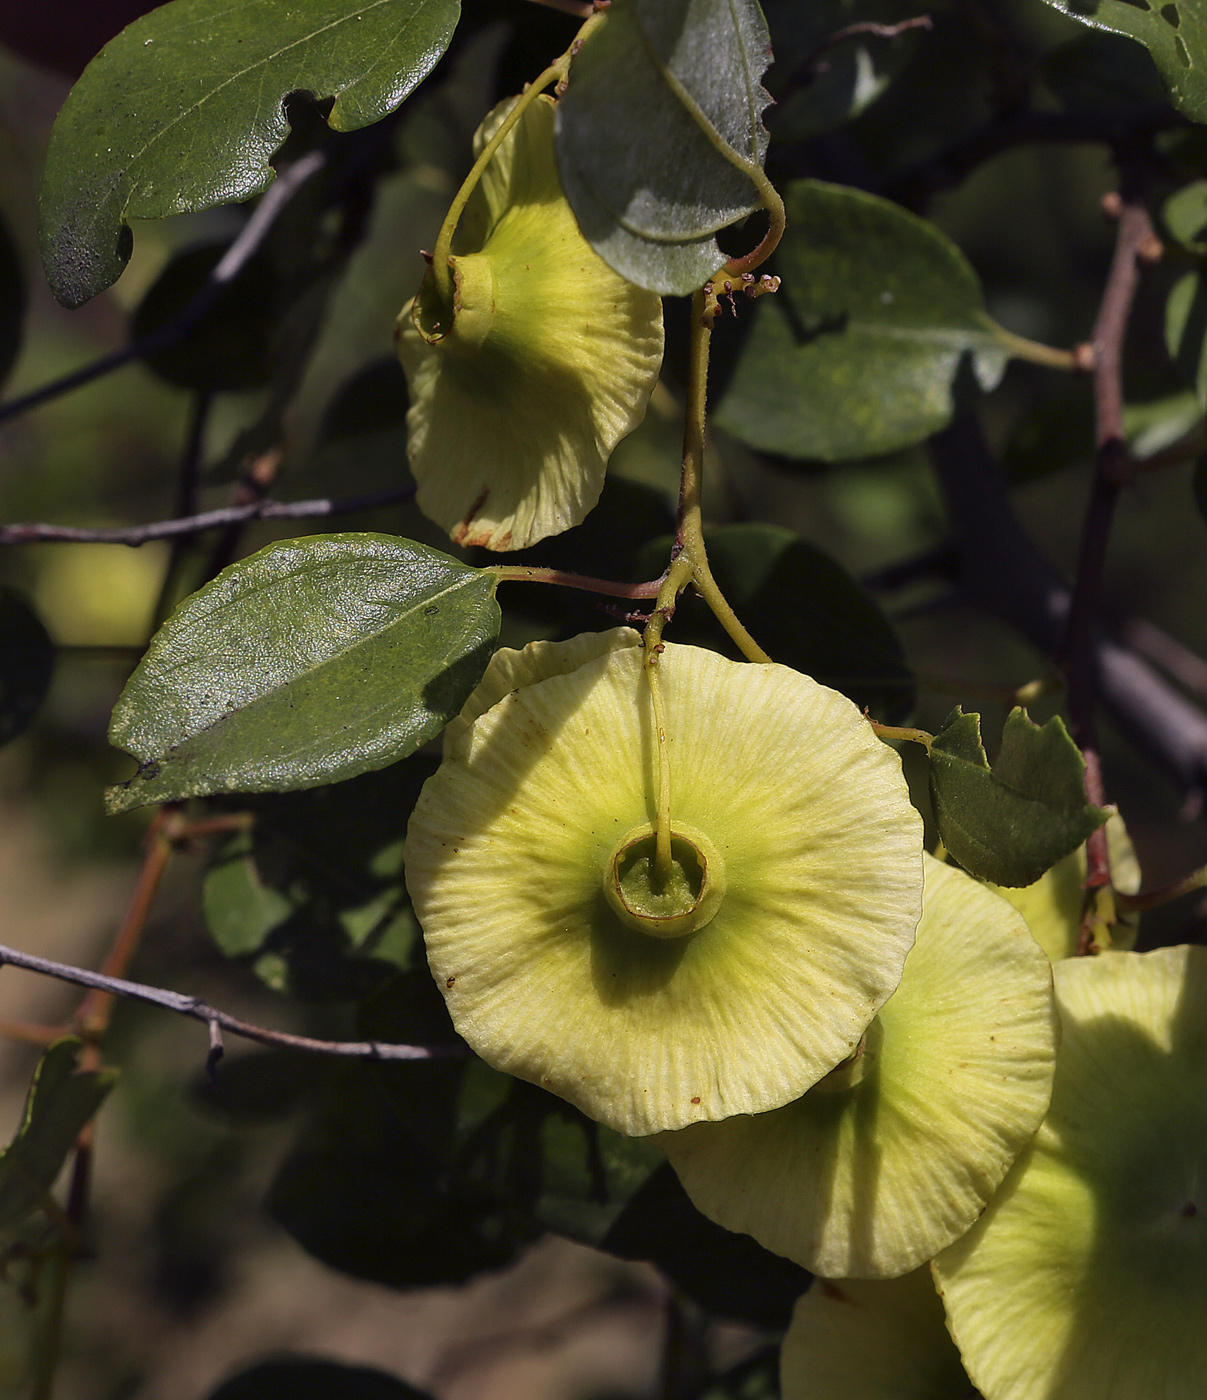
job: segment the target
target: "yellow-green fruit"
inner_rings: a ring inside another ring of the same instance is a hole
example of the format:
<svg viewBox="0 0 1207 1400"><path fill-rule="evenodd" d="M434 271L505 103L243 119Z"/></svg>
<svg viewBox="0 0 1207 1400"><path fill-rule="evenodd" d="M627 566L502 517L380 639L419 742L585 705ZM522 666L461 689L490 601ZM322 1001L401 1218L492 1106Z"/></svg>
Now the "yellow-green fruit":
<svg viewBox="0 0 1207 1400"><path fill-rule="evenodd" d="M1167 947L1143 954L1120 952L1060 961L1053 969L1063 1031L1050 1110L1030 1148L1021 1156L978 1225L934 1262L934 1271L965 1366L986 1400L1203 1400L1207 1384L1207 947Z"/></svg>
<svg viewBox="0 0 1207 1400"><path fill-rule="evenodd" d="M854 1064L841 1066L796 1102L766 1114L695 1125L658 1138L697 1207L724 1227L745 1233L823 1277L886 1279L916 1268L970 1228L1037 1127L1049 1103L1058 1034L1050 965L1011 906L967 875L926 855L924 912L898 989L880 1012Z"/></svg>
<svg viewBox="0 0 1207 1400"><path fill-rule="evenodd" d="M421 508L459 543L499 550L518 549L579 524L599 499L608 458L616 443L641 422L660 369L663 345L661 300L613 273L584 239L561 189L553 149L554 103L544 96L529 106L496 152L466 206L450 264L455 286L454 306L441 305L430 269L419 295L398 318L397 344L409 383L408 450ZM515 103L513 98L492 111L475 136L475 151L481 151Z"/></svg>
<svg viewBox="0 0 1207 1400"><path fill-rule="evenodd" d="M942 1307L927 1267L894 1280L846 1280L836 1283L818 1279L798 1301L781 1351L781 1389L783 1400L970 1400L974 1393L946 1327Z"/></svg>
<svg viewBox="0 0 1207 1400"><path fill-rule="evenodd" d="M894 754L846 698L787 668L734 663L703 649L667 644L659 662L667 713L675 867L671 894L648 883L658 770L642 649L625 646L511 692L471 724L425 787L409 825L406 876L427 941L429 961L459 1032L488 1063L555 1091L616 1130L635 1135L777 1106L796 1097L854 1049L868 1023L898 983L921 908L921 831ZM627 920L617 909L616 877L631 908Z"/></svg>
<svg viewBox="0 0 1207 1400"><path fill-rule="evenodd" d="M1060 861L1032 885L1019 888L1002 888L990 886L1007 899L1024 917L1033 935L1053 962L1077 954L1085 897L1084 884L1087 866L1084 844ZM1113 883L1116 889L1127 894L1138 893L1141 883L1141 873L1136 854L1121 817L1115 813L1106 825ZM1111 947L1130 950L1136 939L1139 915L1122 913L1110 930Z"/></svg>

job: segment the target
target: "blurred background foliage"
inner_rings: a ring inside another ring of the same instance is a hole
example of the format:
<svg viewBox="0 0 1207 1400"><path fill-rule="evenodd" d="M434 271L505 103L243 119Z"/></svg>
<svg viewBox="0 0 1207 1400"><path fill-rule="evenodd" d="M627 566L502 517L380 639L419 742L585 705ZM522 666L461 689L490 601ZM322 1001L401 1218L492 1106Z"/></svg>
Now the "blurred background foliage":
<svg viewBox="0 0 1207 1400"><path fill-rule="evenodd" d="M88 1250L71 1290L60 1395L85 1400L274 1396L400 1400L423 1392L442 1397L773 1396L774 1339L806 1277L792 1266L701 1222L654 1149L618 1138L542 1092L474 1065L345 1066L239 1045L208 1081L200 1030L142 1006L120 1006L105 1052L122 1076L101 1119ZM1011 334L1066 348L1088 338L1114 242L1099 203L1118 183L1110 142L1146 163L1150 207L1166 210L1167 258L1143 276L1124 361L1132 450L1155 464L1126 493L1111 543L1104 603L1125 636L1146 624L1174 642L1175 684L1207 697L1207 540L1193 450L1162 466L1158 454L1201 431L1203 328L1196 319L1203 257L1205 136L1175 116L1147 52L1126 38L1087 30L1039 0L767 0L774 47L768 171L779 186L807 177L873 194L929 219L979 279L984 313ZM405 384L392 353L393 319L413 291L483 114L567 45L575 21L522 0L465 0L462 24L440 67L395 116L361 133L333 134L305 96L290 100L290 157L322 148L329 164L290 204L253 260L186 338L0 424L0 517L100 527L145 522L249 499L354 498L405 486ZM889 567L943 549L950 528L923 435L971 404L1008 476L1013 507L1053 563L1071 577L1094 447L1088 381L1017 358L966 384L957 355L941 387L952 401L886 453L827 441L810 456L760 440L758 320L783 313L742 303L714 334L713 402L727 404L709 446L710 547L728 593L774 655L836 684L884 718L937 730L954 703L980 711L991 752L1017 688L1053 676L1052 662L952 591L941 569L890 578ZM111 939L133 880L148 814L102 817L101 791L130 767L104 740L109 711L157 619L224 563L274 539L329 527L275 520L170 545L36 544L0 550L0 654L6 686L0 734L0 942L91 963ZM211 804L214 814L254 813L253 826L189 843L174 858L133 970L138 979L196 992L251 1019L319 1035L439 1040L448 1033L401 883L406 813L436 758L423 752L398 767L315 792ZM50 125L72 79L108 36L149 6L136 0L5 0L0 9L0 375L9 401L171 322L245 222L236 207L138 225L131 262L115 287L72 313L54 303L39 269L35 195ZM676 490L687 305L669 299L667 366L645 423L616 450L602 504L583 525L516 558L619 578L658 573ZM1121 806L1150 885L1207 861L1204 827L1160 771L1109 725L1104 735L1107 794ZM616 625L616 613L581 595L517 586L505 593L504 643ZM7 969L0 978L0 1016L27 1021L63 1016L73 996ZM334 528L380 530L450 549L412 504L348 513ZM1202 938L1207 908L1195 896L1144 917L1140 946ZM36 1053L17 1043L3 1045L2 1137L16 1131ZM848 425L877 385L819 403L817 418ZM830 42L847 24L924 16L930 25ZM702 610L685 606L670 636L721 646ZM249 1379L220 1380L282 1349L334 1359L270 1364ZM666 1370L705 1352L718 1379ZM1060 706L1054 688L1031 707L1041 721Z"/></svg>

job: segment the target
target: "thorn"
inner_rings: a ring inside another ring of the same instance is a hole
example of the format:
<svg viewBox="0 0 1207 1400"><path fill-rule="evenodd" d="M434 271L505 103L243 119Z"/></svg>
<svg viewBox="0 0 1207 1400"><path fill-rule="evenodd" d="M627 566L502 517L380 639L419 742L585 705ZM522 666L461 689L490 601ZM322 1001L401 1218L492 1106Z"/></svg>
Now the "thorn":
<svg viewBox="0 0 1207 1400"><path fill-rule="evenodd" d="M1156 264L1161 260L1164 254L1164 244L1156 234L1150 232L1138 241L1136 248L1136 256L1139 261L1148 265Z"/></svg>

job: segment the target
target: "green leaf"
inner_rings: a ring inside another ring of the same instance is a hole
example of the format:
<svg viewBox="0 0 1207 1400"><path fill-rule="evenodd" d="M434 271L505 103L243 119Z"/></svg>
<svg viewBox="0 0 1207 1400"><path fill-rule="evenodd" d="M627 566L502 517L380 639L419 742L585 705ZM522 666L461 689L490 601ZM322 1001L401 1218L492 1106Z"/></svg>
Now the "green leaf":
<svg viewBox="0 0 1207 1400"><path fill-rule="evenodd" d="M427 1394L376 1368L353 1366L331 1360L299 1357L276 1359L258 1364L227 1380L211 1393L210 1400L431 1400Z"/></svg>
<svg viewBox="0 0 1207 1400"><path fill-rule="evenodd" d="M404 762L341 783L292 794L265 796L248 802L255 824L226 843L209 869L203 888L203 906L209 930L224 954L245 960L275 990L307 1000L359 1000L412 961L419 936L403 880L403 847L408 819L423 783L435 770L436 760L415 754Z"/></svg>
<svg viewBox="0 0 1207 1400"><path fill-rule="evenodd" d="M949 852L971 874L1009 888L1032 884L1108 819L1111 811L1088 803L1084 789L1085 762L1059 716L1040 726L1033 723L1021 708L1013 709L1006 720L999 756L991 769L981 740L979 714L963 714L958 706L935 739L931 750L930 791L939 834Z"/></svg>
<svg viewBox="0 0 1207 1400"><path fill-rule="evenodd" d="M0 385L6 379L16 360L21 344L26 301L25 281L17 251L5 222L0 218Z"/></svg>
<svg viewBox="0 0 1207 1400"><path fill-rule="evenodd" d="M335 100L328 121L338 131L351 131L379 120L399 105L434 66L448 45L459 14L459 0L174 0L137 20L109 43L74 86L53 127L41 197L43 257L53 292L67 306L78 306L117 279L130 255L129 220L195 211L247 199L265 189L275 176L268 162L288 134L283 98L299 90Z"/></svg>
<svg viewBox="0 0 1207 1400"><path fill-rule="evenodd" d="M632 1198L664 1160L663 1152L646 1140L621 1136L588 1118L572 1105L540 1088L494 1070L476 1059L439 1064L389 1064L377 1068L405 1125L459 1183L459 1188L527 1220L531 1229L546 1228L588 1245L598 1245ZM360 1033L370 1038L401 1042L442 1042L454 1038L450 1020L425 965L381 990L364 1004L357 1024Z"/></svg>
<svg viewBox="0 0 1207 1400"><path fill-rule="evenodd" d="M985 313L978 278L957 247L937 227L885 200L850 188L800 180L786 190L788 228L776 258L784 282L777 295L761 298L754 310L755 322L715 419L720 426L755 448L789 457L835 461L885 454L913 444L947 424L954 412L957 378L963 373L986 391L998 383L1010 352L1008 335Z"/></svg>
<svg viewBox="0 0 1207 1400"><path fill-rule="evenodd" d="M45 628L30 606L16 590L0 585L0 746L9 742L25 729L41 705L49 688L55 664L55 648Z"/></svg>
<svg viewBox="0 0 1207 1400"><path fill-rule="evenodd" d="M40 1059L28 1094L21 1124L11 1144L0 1155L0 1230L8 1231L44 1203L83 1127L92 1119L117 1078L117 1070L78 1072L77 1055L83 1042L70 1036L51 1044Z"/></svg>
<svg viewBox="0 0 1207 1400"><path fill-rule="evenodd" d="M804 5L798 0L762 0L775 58L767 85L777 104L768 118L776 141L803 140L839 126L864 112L883 94L892 79L912 57L919 34L912 29L892 38L857 33L829 48L826 42L851 25L870 22L891 25L918 15L918 7L909 0L814 0Z"/></svg>
<svg viewBox="0 0 1207 1400"><path fill-rule="evenodd" d="M305 1250L329 1266L359 1278L399 1288L462 1283L482 1270L503 1267L539 1232L531 1220L501 1206L494 1195L450 1172L424 1142L410 1132L385 1092L373 1065L335 1066L318 1111L279 1170L266 1202L271 1214ZM430 1064L438 1087L443 1083L442 1065Z"/></svg>
<svg viewBox="0 0 1207 1400"><path fill-rule="evenodd" d="M775 661L788 665L839 691L888 722L900 721L913 709L915 680L893 627L863 588L826 554L781 527L764 524L739 524L709 528L705 538L710 565L719 587L757 641ZM676 639L702 644L737 658L737 651L703 601L686 593L677 604L674 629ZM659 569L669 554L671 539L655 541L643 554L638 572Z"/></svg>
<svg viewBox="0 0 1207 1400"><path fill-rule="evenodd" d="M402 759L440 731L458 711L484 670L500 626L494 574L469 568L433 549L404 539L368 533L312 536L278 542L229 567L176 610L153 640L114 708L110 740L140 761L136 776L107 793L109 811L219 792L289 791L342 780Z"/></svg>
<svg viewBox="0 0 1207 1400"><path fill-rule="evenodd" d="M1191 182L1178 190L1166 200L1162 208L1162 221L1173 239L1197 253L1207 254L1207 180L1200 179Z"/></svg>
<svg viewBox="0 0 1207 1400"><path fill-rule="evenodd" d="M158 376L181 388L209 391L248 391L268 383L273 371L273 336L280 299L279 284L265 258L251 258L236 278L223 286L205 312L180 341L144 357L144 361ZM131 334L141 340L178 319L201 290L205 282L226 251L225 244L189 249L174 256L147 292L134 315Z"/></svg>
<svg viewBox="0 0 1207 1400"><path fill-rule="evenodd" d="M1201 273L1193 271L1184 274L1171 288L1166 305L1165 329L1166 345L1182 376L1193 389L1200 404L1207 407L1207 282Z"/></svg>
<svg viewBox="0 0 1207 1400"><path fill-rule="evenodd" d="M765 1249L749 1236L730 1232L703 1216L689 1199L669 1163L665 1163L643 1184L600 1245L603 1249L627 1259L648 1260L656 1264L685 1293L711 1313L772 1331L787 1328L795 1301L809 1285L812 1276L800 1266Z"/></svg>
<svg viewBox="0 0 1207 1400"><path fill-rule="evenodd" d="M1175 104L1193 120L1207 122L1207 9L1197 0L1173 0L1164 4L1148 0L1047 0L1059 11L1091 27L1128 36L1140 42L1150 52Z"/></svg>
<svg viewBox="0 0 1207 1400"><path fill-rule="evenodd" d="M768 139L760 116L769 99L759 81L770 58L768 30L755 0L614 0L604 24L590 37L574 61L568 91L557 112L557 153L564 189L584 234L608 264L629 280L658 293L687 295L702 285L725 261L713 235L759 207L751 177L719 149L675 88L684 89L721 145L748 163L762 166Z"/></svg>

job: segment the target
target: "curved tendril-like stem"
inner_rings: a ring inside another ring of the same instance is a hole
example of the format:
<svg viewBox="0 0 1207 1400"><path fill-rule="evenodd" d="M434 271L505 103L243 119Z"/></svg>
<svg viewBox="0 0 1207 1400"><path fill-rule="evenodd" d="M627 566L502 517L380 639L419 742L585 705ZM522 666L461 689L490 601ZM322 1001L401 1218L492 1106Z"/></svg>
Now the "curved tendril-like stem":
<svg viewBox="0 0 1207 1400"><path fill-rule="evenodd" d="M448 210L439 232L432 257L432 273L439 296L446 306L452 306L454 294L453 280L450 264L451 246L457 225L469 199L499 147L527 109L552 82L565 82L573 58L590 32L606 18L606 12L600 12L593 15L583 24L570 47L531 82L475 161Z"/></svg>
<svg viewBox="0 0 1207 1400"><path fill-rule="evenodd" d="M1083 369L1083 361L1075 351L1047 345L1021 336L995 325L994 336L1013 357L1026 360L1045 367L1070 371Z"/></svg>
<svg viewBox="0 0 1207 1400"><path fill-rule="evenodd" d="M881 738L891 740L914 742L920 744L930 753L934 738L929 732L915 728L894 726L880 723L866 716L874 732Z"/></svg>

